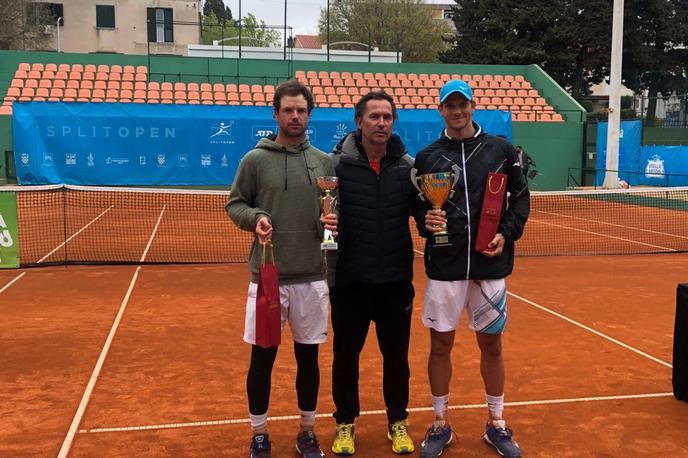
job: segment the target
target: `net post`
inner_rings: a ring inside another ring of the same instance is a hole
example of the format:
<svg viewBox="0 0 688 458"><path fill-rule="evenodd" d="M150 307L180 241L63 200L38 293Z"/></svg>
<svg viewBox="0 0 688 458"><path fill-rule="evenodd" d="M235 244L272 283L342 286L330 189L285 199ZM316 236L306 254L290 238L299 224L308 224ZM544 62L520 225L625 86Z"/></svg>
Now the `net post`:
<svg viewBox="0 0 688 458"><path fill-rule="evenodd" d="M682 400L688 402L688 282L677 286L676 314L675 317L672 378L673 392L676 399Z"/></svg>
<svg viewBox="0 0 688 458"><path fill-rule="evenodd" d="M62 194L63 222L63 229L64 251L64 265L66 266L68 262L67 241L68 241L67 228L67 205L66 198L67 188L62 186L61 190Z"/></svg>

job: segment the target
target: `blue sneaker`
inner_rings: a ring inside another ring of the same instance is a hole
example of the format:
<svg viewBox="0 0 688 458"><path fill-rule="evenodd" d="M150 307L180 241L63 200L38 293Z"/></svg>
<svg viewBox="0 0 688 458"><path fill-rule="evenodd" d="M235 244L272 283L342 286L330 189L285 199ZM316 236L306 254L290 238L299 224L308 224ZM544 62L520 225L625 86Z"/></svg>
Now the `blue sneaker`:
<svg viewBox="0 0 688 458"><path fill-rule="evenodd" d="M453 439L453 432L449 424L445 423L443 426L433 424L428 430L424 440L421 444L420 458L436 458L440 456L445 448L450 445Z"/></svg>
<svg viewBox="0 0 688 458"><path fill-rule="evenodd" d="M271 458L271 445L269 439L268 434L255 434L252 439L249 452L249 458Z"/></svg>
<svg viewBox="0 0 688 458"><path fill-rule="evenodd" d="M296 451L304 458L324 458L325 455L321 449L317 437L314 432L309 430L310 431L300 431L297 436L296 441Z"/></svg>
<svg viewBox="0 0 688 458"><path fill-rule="evenodd" d="M519 445L512 439L512 430L506 427L506 422L503 420L499 420L487 424L485 433L483 437L484 441L493 446L498 452L502 456L510 458L520 458L522 455Z"/></svg>

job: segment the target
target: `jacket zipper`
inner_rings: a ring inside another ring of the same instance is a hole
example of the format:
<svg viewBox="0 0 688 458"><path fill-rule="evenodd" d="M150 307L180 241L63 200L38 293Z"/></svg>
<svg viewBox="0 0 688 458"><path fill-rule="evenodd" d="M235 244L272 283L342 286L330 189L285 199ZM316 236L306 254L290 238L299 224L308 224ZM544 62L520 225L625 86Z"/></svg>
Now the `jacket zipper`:
<svg viewBox="0 0 688 458"><path fill-rule="evenodd" d="M467 241L468 245L467 250L467 259L466 280L470 279L471 255L472 238L471 227L471 216L469 199L467 177L466 161L465 152L465 145L463 141L461 143L462 160L463 170L464 184L464 188L466 204L466 210L468 222L468 237Z"/></svg>

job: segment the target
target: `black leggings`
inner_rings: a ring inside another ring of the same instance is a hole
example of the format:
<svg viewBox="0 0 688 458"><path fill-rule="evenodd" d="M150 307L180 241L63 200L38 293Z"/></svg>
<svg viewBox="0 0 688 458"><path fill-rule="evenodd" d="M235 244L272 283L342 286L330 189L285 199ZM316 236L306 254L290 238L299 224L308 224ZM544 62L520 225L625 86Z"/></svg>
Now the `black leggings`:
<svg viewBox="0 0 688 458"><path fill-rule="evenodd" d="M249 405L249 412L253 415L262 415L268 411L271 386L271 375L278 347L264 348L253 344L252 349L251 360L246 383ZM297 364L296 389L299 409L303 411L315 411L317 406L317 398L319 390L320 378L318 362L318 352L319 346L315 344L302 344L294 341L294 352Z"/></svg>

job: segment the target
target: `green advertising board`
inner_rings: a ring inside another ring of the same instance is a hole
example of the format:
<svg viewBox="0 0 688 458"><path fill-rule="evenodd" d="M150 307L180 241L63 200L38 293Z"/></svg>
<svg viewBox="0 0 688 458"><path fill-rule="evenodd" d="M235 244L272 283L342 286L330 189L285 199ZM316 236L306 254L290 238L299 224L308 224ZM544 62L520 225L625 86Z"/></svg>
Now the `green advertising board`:
<svg viewBox="0 0 688 458"><path fill-rule="evenodd" d="M16 194L13 192L0 192L0 268L14 268L19 267L19 245L16 202Z"/></svg>

